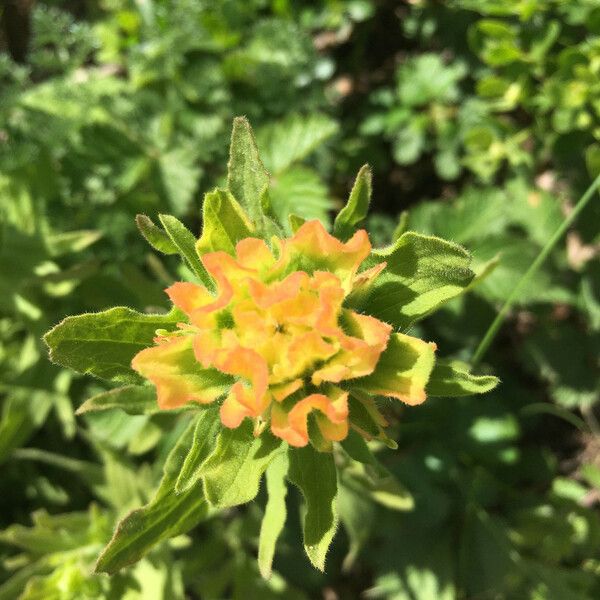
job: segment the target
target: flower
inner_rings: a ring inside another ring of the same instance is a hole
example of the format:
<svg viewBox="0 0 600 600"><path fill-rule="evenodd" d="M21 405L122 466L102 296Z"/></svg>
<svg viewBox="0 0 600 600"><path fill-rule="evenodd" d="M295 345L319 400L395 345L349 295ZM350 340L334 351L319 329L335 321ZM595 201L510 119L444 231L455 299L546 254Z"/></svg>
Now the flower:
<svg viewBox="0 0 600 600"><path fill-rule="evenodd" d="M132 367L156 386L159 407L168 409L191 403L210 404L221 398L220 417L224 426L236 429L246 417L254 420L257 435L269 424L273 434L299 448L309 443L308 416L313 413L318 432L326 442L343 440L347 436L349 425L348 393L343 384L373 374L392 334L391 326L371 316L344 307L344 300L352 291L370 282L386 267L384 262L359 273L359 268L372 250L367 233L360 229L346 243L328 234L317 220L305 222L290 239L273 238L271 250L263 240L251 237L238 241L234 256L222 251L205 253L200 259L216 285L216 295L197 283L177 282L166 290L170 299L188 318L173 332L159 332L152 347L144 349L133 358ZM384 380L378 393L392 395L414 404L424 399L424 389L418 389L412 403Z"/></svg>

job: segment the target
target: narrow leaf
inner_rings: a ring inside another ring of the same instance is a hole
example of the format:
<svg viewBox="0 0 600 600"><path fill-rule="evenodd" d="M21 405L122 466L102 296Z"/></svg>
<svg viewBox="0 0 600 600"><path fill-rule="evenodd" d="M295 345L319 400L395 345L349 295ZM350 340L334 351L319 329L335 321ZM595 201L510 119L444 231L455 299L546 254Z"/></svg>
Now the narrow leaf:
<svg viewBox="0 0 600 600"><path fill-rule="evenodd" d="M407 231L394 244L386 249L374 251L366 262L367 266L373 266L385 261L387 266L371 285L366 286L351 297L349 302L354 306L405 331L413 323L437 309L445 302L463 292L469 285L474 276L473 271L469 268L471 260L469 253L460 246L432 236L426 236Z"/></svg>
<svg viewBox="0 0 600 600"><path fill-rule="evenodd" d="M336 531L338 521L336 504L337 498L337 480L333 454L317 452L314 448L308 446L304 448L290 448L288 454L290 465L288 475L289 480L301 490L306 503L306 511L303 522L304 542L305 550L312 564L320 570L324 571L326 554Z"/></svg>
<svg viewBox="0 0 600 600"><path fill-rule="evenodd" d="M131 415L146 415L161 412L157 404L156 391L154 386L128 385L108 391L100 393L88 399L77 409L76 414L80 415L88 413L114 409L120 409Z"/></svg>
<svg viewBox="0 0 600 600"><path fill-rule="evenodd" d="M262 224L263 218L261 203L261 198L269 183L269 175L262 163L250 124L245 117L238 117L234 119L230 150L230 156L228 166L228 188L239 203L248 213L252 221L258 225Z"/></svg>
<svg viewBox="0 0 600 600"><path fill-rule="evenodd" d="M95 571L111 574L143 557L154 545L164 540L187 532L206 516L208 508L202 494L202 486L198 484L181 494L176 494L174 489L176 480L191 448L196 423L192 421L169 455L165 463L163 478L153 499L145 506L130 513L120 521L111 540L97 560Z"/></svg>
<svg viewBox="0 0 600 600"><path fill-rule="evenodd" d="M195 428L191 447L186 457L176 482L175 487L175 492L179 494L187 491L199 481L200 477L200 466L208 456L214 445L218 431L221 426L218 411L214 406L206 409L199 415Z"/></svg>
<svg viewBox="0 0 600 600"><path fill-rule="evenodd" d="M97 313L88 313L76 316L68 317L48 332L43 338L50 350L49 356L52 362L79 372L112 381L126 383L138 383L142 380L130 367L131 360L141 350L152 345L156 330L160 329L175 330L177 322L182 320L181 312L174 309L166 314L142 314L128 308L118 307Z"/></svg>
<svg viewBox="0 0 600 600"><path fill-rule="evenodd" d="M253 499L258 492L261 477L269 464L281 450L281 440L273 436L267 431L257 438L253 436L251 423L247 420L235 429L223 429L217 439L217 443L214 451L202 465L201 471L206 497L210 504L219 508L223 508L246 503Z"/></svg>
<svg viewBox="0 0 600 600"><path fill-rule="evenodd" d="M143 214L138 214L135 219L137 227L144 238L154 249L164 254L170 255L179 253L178 248L164 230L156 225L154 223L149 217Z"/></svg>
<svg viewBox="0 0 600 600"><path fill-rule="evenodd" d="M410 510L414 507L414 501L412 496L390 471L381 464L371 452L365 440L355 432L351 431L347 438L340 445L353 461L339 468L347 486L352 487L363 497L370 496L372 500L390 509L403 511Z"/></svg>
<svg viewBox="0 0 600 600"><path fill-rule="evenodd" d="M212 280L204 268L195 249L196 239L192 233L176 218L170 215L160 214L159 218L166 232L174 244L177 248L179 253L193 272L209 289L213 289L213 284Z"/></svg>
<svg viewBox="0 0 600 600"><path fill-rule="evenodd" d="M334 235L343 240L350 238L354 232L357 224L366 218L370 202L372 187L372 174L369 165L364 165L360 170L356 178L347 203L338 214L334 223Z"/></svg>
<svg viewBox="0 0 600 600"><path fill-rule="evenodd" d="M286 518L286 505L285 501L287 490L285 478L288 470L288 460L287 455L282 453L275 458L266 471L266 483L268 499L260 531L258 555L258 562L261 575L265 579L269 579L272 572L272 564L277 540L283 529Z"/></svg>
<svg viewBox="0 0 600 600"><path fill-rule="evenodd" d="M197 254L201 256L206 252L224 251L230 254L234 253L237 242L253 234L253 226L245 212L228 190L217 189L204 195L203 210L203 225L202 234L195 246Z"/></svg>
<svg viewBox="0 0 600 600"><path fill-rule="evenodd" d="M471 374L469 365L460 361L442 360L438 360L431 374L430 379L427 385L427 393L433 396L443 396L447 397L464 396L474 394L486 393L496 387L499 382L498 378L493 376L475 375Z"/></svg>

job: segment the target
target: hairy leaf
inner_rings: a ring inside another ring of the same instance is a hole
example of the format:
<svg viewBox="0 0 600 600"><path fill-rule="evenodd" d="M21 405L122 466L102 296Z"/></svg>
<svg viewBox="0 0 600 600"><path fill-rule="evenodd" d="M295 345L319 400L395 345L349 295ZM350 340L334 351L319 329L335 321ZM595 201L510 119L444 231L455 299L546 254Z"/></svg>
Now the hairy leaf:
<svg viewBox="0 0 600 600"><path fill-rule="evenodd" d="M428 395L450 397L484 393L489 391L496 387L499 382L499 378L492 376L478 375L474 375L469 372L469 365L460 361L446 360L437 360L426 387Z"/></svg>
<svg viewBox="0 0 600 600"><path fill-rule="evenodd" d="M338 214L334 223L334 234L341 239L345 240L351 237L357 225L367 216L372 190L372 174L369 165L364 165L358 173L347 203Z"/></svg>
<svg viewBox="0 0 600 600"><path fill-rule="evenodd" d="M266 483L268 499L260 531L258 554L258 562L261 575L266 579L270 578L272 571L272 564L277 540L283 529L287 515L285 499L287 494L286 479L288 468L288 460L287 455L282 453L276 457L266 470Z"/></svg>
<svg viewBox="0 0 600 600"><path fill-rule="evenodd" d="M131 360L141 350L152 345L156 330L161 329L173 330L182 317L181 313L175 309L164 315L139 313L129 308L117 307L98 313L88 313L66 318L43 337L50 350L50 360L62 366L68 367L76 371L112 381L126 383L138 383L142 380L130 367Z"/></svg>
<svg viewBox="0 0 600 600"><path fill-rule="evenodd" d="M183 464L175 485L175 492L179 494L188 490L198 482L201 474L200 467L211 451L214 445L217 434L221 425L217 408L215 407L210 407L203 410L197 420L193 436L192 444Z"/></svg>
<svg viewBox="0 0 600 600"><path fill-rule="evenodd" d="M400 236L393 245L385 249L373 251L366 263L371 266L385 261L387 265L383 272L368 286L354 295L349 302L363 311L404 330L417 320L421 319L438 308L445 302L463 292L474 277L473 271L469 268L471 260L469 253L460 246L433 236L425 236L412 232L407 232Z"/></svg>
<svg viewBox="0 0 600 600"><path fill-rule="evenodd" d="M154 545L166 539L187 532L206 516L208 508L202 493L202 487L199 483L180 494L175 493L175 483L191 447L196 423L192 421L169 455L164 467L164 474L159 487L153 499L145 506L130 513L119 522L112 538L98 559L94 571L112 574L122 568L135 562L145 555Z"/></svg>
<svg viewBox="0 0 600 600"><path fill-rule="evenodd" d="M196 239L190 231L177 219L170 215L164 215L160 214L159 218L172 242L177 248L179 253L196 276L209 288L213 287L213 282L201 263L195 249Z"/></svg>
<svg viewBox="0 0 600 600"><path fill-rule="evenodd" d="M225 251L233 255L237 242L253 234L253 226L243 209L229 191L218 188L205 195L203 205L203 225L202 234L195 246L197 254L201 256L206 252Z"/></svg>
<svg viewBox="0 0 600 600"><path fill-rule="evenodd" d="M257 438L252 435L252 424L246 419L237 429L223 429L217 439L217 443L214 451L203 464L200 471L203 480L206 497L210 504L216 507L223 508L246 503L253 499L258 492L261 477L268 466L278 453L282 451L280 438L276 438L267 431Z"/></svg>
<svg viewBox="0 0 600 600"><path fill-rule="evenodd" d="M166 232L155 224L149 217L143 214L138 214L135 219L137 227L144 238L154 249L167 255L176 254L179 252L177 247Z"/></svg>
<svg viewBox="0 0 600 600"><path fill-rule="evenodd" d="M303 448L290 448L288 454L290 465L288 475L289 480L301 490L306 503L306 511L303 521L304 543L305 550L312 564L320 570L324 571L326 554L337 529L338 518L337 513L337 481L336 470L332 453L320 453L310 446Z"/></svg>
<svg viewBox="0 0 600 600"><path fill-rule="evenodd" d="M250 124L245 117L238 117L234 120L230 151L230 157L228 165L228 187L235 198L248 213L252 221L257 224L261 224L263 220L263 214L261 199L269 183L269 175L262 163Z"/></svg>
<svg viewBox="0 0 600 600"><path fill-rule="evenodd" d="M161 412L157 403L156 390L154 386L128 385L100 393L88 399L77 409L76 414L80 415L91 412L96 412L114 409L120 409L131 415L142 415L153 414Z"/></svg>

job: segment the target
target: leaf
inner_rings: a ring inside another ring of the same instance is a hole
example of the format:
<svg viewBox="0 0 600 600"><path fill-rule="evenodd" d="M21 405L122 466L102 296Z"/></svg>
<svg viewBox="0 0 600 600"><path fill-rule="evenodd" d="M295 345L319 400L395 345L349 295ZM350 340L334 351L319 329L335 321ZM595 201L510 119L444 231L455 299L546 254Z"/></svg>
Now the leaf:
<svg viewBox="0 0 600 600"><path fill-rule="evenodd" d="M366 264L371 267L385 260L387 267L372 283L351 296L349 302L362 311L404 330L416 321L421 319L438 308L445 302L463 292L474 277L474 273L469 267L471 260L469 253L460 246L433 236L425 236L410 231L400 236L393 245L385 249L373 251Z"/></svg>
<svg viewBox="0 0 600 600"><path fill-rule="evenodd" d="M156 330L161 329L173 330L182 317L180 312L175 309L166 314L142 314L126 307L118 307L97 313L88 313L66 318L47 333L43 338L50 350L49 355L51 361L62 366L70 368L80 373L88 374L111 381L126 383L138 383L142 380L131 368L130 364L133 357L141 350L152 345Z"/></svg>
<svg viewBox="0 0 600 600"><path fill-rule="evenodd" d="M281 450L281 440L276 438L267 431L257 438L253 436L251 423L247 419L237 429L223 429L218 436L216 446L213 452L203 464L200 473L203 479L206 498L212 506L223 508L234 506L248 502L254 498L258 492L261 477L270 463Z"/></svg>
<svg viewBox="0 0 600 600"><path fill-rule="evenodd" d="M184 493L176 494L174 489L175 483L191 447L196 423L192 421L170 453L164 465L164 474L159 487L154 497L147 505L131 512L119 522L112 538L99 557L94 571L112 574L143 557L152 547L161 541L187 532L206 516L208 507L202 493L202 487L199 483Z"/></svg>
<svg viewBox="0 0 600 600"><path fill-rule="evenodd" d="M177 254L179 251L177 247L164 230L154 224L154 222L147 216L142 214L138 214L135 219L137 227L144 238L154 249L168 255Z"/></svg>
<svg viewBox="0 0 600 600"><path fill-rule="evenodd" d="M204 268L195 250L196 239L193 235L179 220L172 216L161 214L159 218L166 232L171 239L173 243L177 248L179 253L188 265L194 274L210 289L214 288L212 280Z"/></svg>
<svg viewBox="0 0 600 600"><path fill-rule="evenodd" d="M236 117L234 120L231 140L230 155L228 166L228 188L239 203L248 213L253 223L260 228L264 217L261 202L261 198L268 187L269 181L269 175L260 159L258 150L250 124L245 117Z"/></svg>
<svg viewBox="0 0 600 600"><path fill-rule="evenodd" d="M344 478L341 478L338 493L338 507L340 520L349 538L350 546L342 567L346 571L352 567L360 551L364 546L372 531L375 519L375 506L363 491L345 483Z"/></svg>
<svg viewBox="0 0 600 600"><path fill-rule="evenodd" d="M319 453L310 446L303 448L290 448L288 452L289 464L288 479L299 488L305 498L306 510L303 521L304 547L311 562L317 569L324 571L326 554L336 531L338 522L337 511L337 485L336 470L332 453Z"/></svg>
<svg viewBox="0 0 600 600"><path fill-rule="evenodd" d="M257 134L257 140L265 166L274 175L278 175L294 164L304 159L327 139L337 132L338 126L335 120L325 115L316 113L306 116L293 114L284 119L262 127Z"/></svg>
<svg viewBox="0 0 600 600"><path fill-rule="evenodd" d="M354 380L352 385L371 394L388 396L396 398L410 405L420 404L426 399L425 388L435 362L435 346L417 338L401 334L392 334L389 340L387 348L382 354L373 373L365 377Z"/></svg>
<svg viewBox="0 0 600 600"><path fill-rule="evenodd" d="M438 359L431 374L426 387L427 393L432 396L440 396L451 397L462 396L485 393L496 387L499 382L499 378L492 376L474 375L469 372L469 365L460 361L444 360Z"/></svg>
<svg viewBox="0 0 600 600"><path fill-rule="evenodd" d="M156 390L154 386L130 385L100 393L86 400L77 410L75 414L80 415L92 412L96 412L115 409L120 409L130 415L148 415L162 412L158 407L156 395Z"/></svg>
<svg viewBox="0 0 600 600"><path fill-rule="evenodd" d="M334 227L334 235L343 240L347 240L353 234L357 224L366 218L370 202L372 189L372 174L369 165L364 165L358 173L347 203L338 214L335 220Z"/></svg>
<svg viewBox="0 0 600 600"><path fill-rule="evenodd" d="M199 481L200 477L200 467L212 450L218 432L221 426L218 411L214 406L203 410L196 422L191 447L185 459L175 485L175 493L179 494L187 491Z"/></svg>
<svg viewBox="0 0 600 600"><path fill-rule="evenodd" d="M186 212L193 197L202 170L196 165L197 156L195 151L190 146L171 149L158 157L158 167L162 185L173 212L180 215Z"/></svg>
<svg viewBox="0 0 600 600"><path fill-rule="evenodd" d="M329 224L329 213L334 207L333 203L329 197L327 188L317 174L312 170L302 166L297 166L286 171L274 178L269 193L272 210L280 223L289 223L289 216L293 213L307 220L318 219L325 224Z"/></svg>
<svg viewBox="0 0 600 600"><path fill-rule="evenodd" d="M283 529L287 515L285 499L287 494L287 489L285 480L289 464L287 455L282 453L276 457L266 470L266 481L268 500L260 530L258 554L258 563L261 575L265 579L270 579L272 572L272 564L277 540Z"/></svg>
<svg viewBox="0 0 600 600"><path fill-rule="evenodd" d="M95 230L81 230L79 231L70 231L49 235L46 239L49 251L52 256L58 256L72 252L79 252L93 244L103 236L103 232Z"/></svg>
<svg viewBox="0 0 600 600"><path fill-rule="evenodd" d="M350 487L359 493L361 497L370 497L374 501L390 509L402 511L412 510L414 506L414 501L410 492L399 482L395 476L378 461L372 453L365 440L354 431L350 431L346 439L341 442L341 446L351 459L353 463L349 463L344 467L338 467L343 476L346 486Z"/></svg>
<svg viewBox="0 0 600 600"><path fill-rule="evenodd" d="M224 251L234 255L236 243L253 234L253 226L245 212L229 191L218 188L204 196L203 209L203 225L202 234L194 246L199 257L208 252Z"/></svg>

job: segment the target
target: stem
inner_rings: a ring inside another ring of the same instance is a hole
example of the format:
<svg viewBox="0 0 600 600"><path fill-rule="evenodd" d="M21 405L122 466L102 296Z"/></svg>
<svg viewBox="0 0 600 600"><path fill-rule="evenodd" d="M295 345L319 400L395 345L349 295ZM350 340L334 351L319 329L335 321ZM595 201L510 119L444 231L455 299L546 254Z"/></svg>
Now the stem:
<svg viewBox="0 0 600 600"><path fill-rule="evenodd" d="M477 365L483 357L496 336L506 316L515 300L524 287L535 273L543 264L554 247L583 210L596 191L600 186L600 176L599 174L579 200L573 210L560 225L514 288L485 334L474 354L471 362L473 367Z"/></svg>

